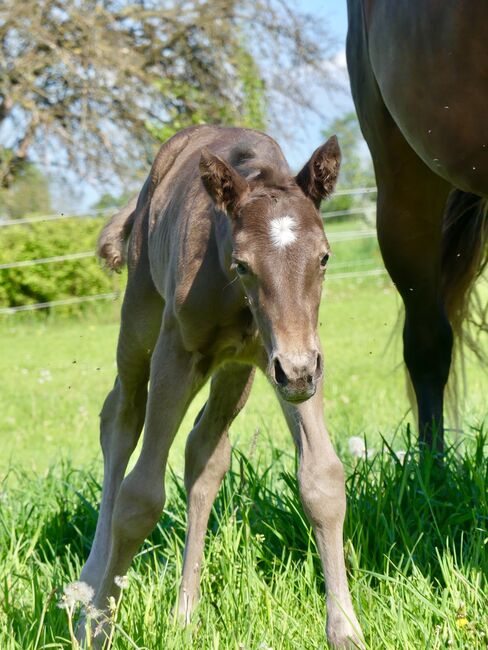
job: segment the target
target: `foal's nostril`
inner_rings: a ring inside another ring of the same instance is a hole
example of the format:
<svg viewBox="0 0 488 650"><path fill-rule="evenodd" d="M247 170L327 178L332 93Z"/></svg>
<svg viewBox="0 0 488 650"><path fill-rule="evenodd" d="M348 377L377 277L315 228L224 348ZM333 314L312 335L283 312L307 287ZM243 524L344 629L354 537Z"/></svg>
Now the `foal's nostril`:
<svg viewBox="0 0 488 650"><path fill-rule="evenodd" d="M320 353L318 353L317 356L316 367L315 371L314 376L315 379L319 379L321 377L322 373L322 358Z"/></svg>
<svg viewBox="0 0 488 650"><path fill-rule="evenodd" d="M288 379L284 371L278 358L274 359L274 373L277 384L283 387L288 384Z"/></svg>

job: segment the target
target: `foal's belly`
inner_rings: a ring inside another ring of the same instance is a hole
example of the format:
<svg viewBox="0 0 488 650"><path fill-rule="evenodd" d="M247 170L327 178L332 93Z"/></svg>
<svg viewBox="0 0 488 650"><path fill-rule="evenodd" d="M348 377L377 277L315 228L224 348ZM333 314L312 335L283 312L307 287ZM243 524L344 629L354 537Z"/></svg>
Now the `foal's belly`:
<svg viewBox="0 0 488 650"><path fill-rule="evenodd" d="M373 0L369 16L369 42L371 62L383 99L391 115L408 142L427 166L454 186L484 196L488 196L488 65L486 31L488 16L488 4L483 0L471 0L467 2L411 0Z"/></svg>

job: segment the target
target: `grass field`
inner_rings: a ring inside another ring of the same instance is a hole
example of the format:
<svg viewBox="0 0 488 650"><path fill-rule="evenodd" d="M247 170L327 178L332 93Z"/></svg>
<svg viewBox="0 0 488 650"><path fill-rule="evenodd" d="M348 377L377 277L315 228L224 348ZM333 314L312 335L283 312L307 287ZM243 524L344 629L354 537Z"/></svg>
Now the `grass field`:
<svg viewBox="0 0 488 650"><path fill-rule="evenodd" d="M333 272L376 267L379 262L369 240L349 243L345 254L337 244L321 310L321 329L326 361L325 401L328 427L347 472L348 510L345 532L346 555L353 598L370 649L488 648L488 457L483 425L486 414L486 376L472 358L467 367L469 391L463 403L463 436L451 431L448 438L453 445L443 470L419 469L408 432L413 419L406 396L399 335L389 343L400 301L385 277L348 280L333 279ZM56 606L65 584L77 578L94 532L101 477L97 414L113 381L118 305L106 305L75 320L58 313L45 318L22 315L5 317L0 323L1 358L0 459L0 650L30 650L71 647L66 612ZM201 603L190 627L183 631L171 616L180 572L185 519L182 479L184 441L196 413L205 399L205 390L194 402L173 445L167 479L167 512L135 560L119 613L113 648L294 649L326 648L323 623L325 614L323 581L314 544L296 495L294 451L274 397L263 376L258 376L249 403L233 425L234 465L219 495L210 524L203 575ZM372 453L367 460L353 459L348 450L349 436L364 436ZM408 451L403 466L390 449Z"/></svg>

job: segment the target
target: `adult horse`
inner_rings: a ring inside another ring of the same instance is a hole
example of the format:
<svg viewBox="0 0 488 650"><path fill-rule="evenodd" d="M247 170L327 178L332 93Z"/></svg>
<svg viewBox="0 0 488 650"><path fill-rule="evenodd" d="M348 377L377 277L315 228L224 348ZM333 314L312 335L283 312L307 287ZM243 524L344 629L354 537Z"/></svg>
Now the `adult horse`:
<svg viewBox="0 0 488 650"><path fill-rule="evenodd" d="M105 465L101 508L93 546L81 577L96 589L95 605L102 610L117 590L114 577L125 574L137 549L156 524L165 504L164 475L169 449L189 403L208 378L212 377L209 399L197 419L186 446L185 484L188 496L188 523L178 611L187 620L197 599L205 532L212 504L230 462L229 426L248 398L255 365L267 374L278 395L300 456L298 478L303 505L314 529L327 583L327 636L334 648L358 647L361 635L348 590L342 544L345 496L343 471L325 429L322 407L322 357L317 331L318 310L329 247L318 211L321 200L333 191L340 163L340 150L334 137L316 151L298 175L293 177L278 145L270 137L252 130L200 126L182 131L162 146L139 197L113 218L101 234L100 252L111 268L122 265L125 239L130 235L128 258L129 277L123 305L117 357L118 376L101 412L101 441ZM128 461L145 423L141 453L132 471L124 478Z"/></svg>
<svg viewBox="0 0 488 650"><path fill-rule="evenodd" d="M420 439L432 448L443 451L443 395L449 372L454 332L459 333L473 281L486 264L488 173L488 60L486 46L487 0L348 0L349 27L347 41L347 58L353 96L362 130L373 157L378 189L377 210L378 237L384 261L405 305L404 355L417 399Z"/></svg>

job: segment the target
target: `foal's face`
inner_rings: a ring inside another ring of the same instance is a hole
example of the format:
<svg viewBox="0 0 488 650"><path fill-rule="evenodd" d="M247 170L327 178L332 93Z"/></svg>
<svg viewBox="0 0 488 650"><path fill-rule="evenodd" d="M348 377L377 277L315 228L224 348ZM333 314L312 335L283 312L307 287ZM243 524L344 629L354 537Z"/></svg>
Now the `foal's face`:
<svg viewBox="0 0 488 650"><path fill-rule="evenodd" d="M224 210L231 219L233 246L231 270L239 279L260 332L268 358L268 375L284 400L292 402L301 402L313 396L323 371L323 365L317 331L318 314L323 278L330 250L318 211L322 198L331 192L335 184L340 162L340 151L336 139L332 138L317 150L295 179L289 179L278 188L257 183L251 185L229 164L206 151L202 153L201 170L203 183L219 209Z"/></svg>
<svg viewBox="0 0 488 650"><path fill-rule="evenodd" d="M232 270L238 275L261 335L268 357L268 374L283 398L289 401L304 401L315 393L317 382L322 374L323 367L317 330L318 313L323 279L329 252L329 248L317 210L304 195L291 196L286 192L273 192L272 196L263 196L246 202L236 216L233 231L233 247Z"/></svg>

